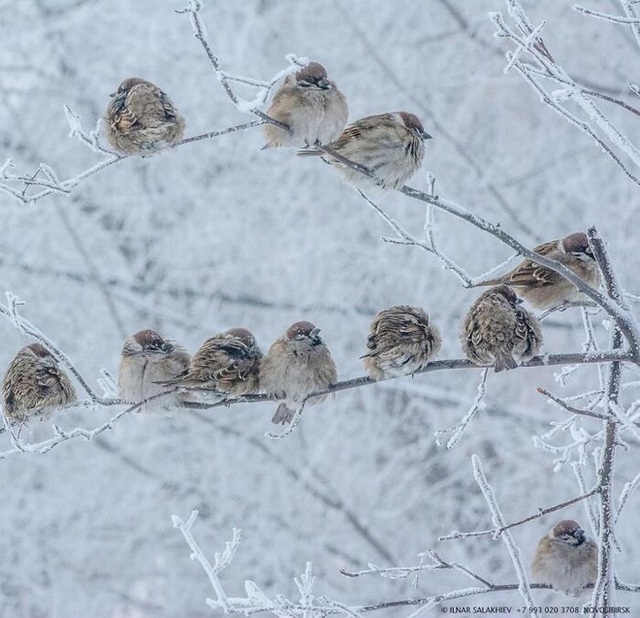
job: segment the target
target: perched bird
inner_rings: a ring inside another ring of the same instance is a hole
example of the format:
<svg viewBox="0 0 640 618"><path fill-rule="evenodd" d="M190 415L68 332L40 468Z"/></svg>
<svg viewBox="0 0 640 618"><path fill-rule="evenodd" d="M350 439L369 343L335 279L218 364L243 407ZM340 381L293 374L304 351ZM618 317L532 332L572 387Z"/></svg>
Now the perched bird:
<svg viewBox="0 0 640 618"><path fill-rule="evenodd" d="M484 292L471 307L465 318L461 337L463 350L468 358L477 365L486 366L494 365L495 372L515 368L522 362L529 360L538 352L542 342L542 335L539 322L535 316L519 306L522 302L511 288L505 285L499 285Z"/></svg>
<svg viewBox="0 0 640 618"><path fill-rule="evenodd" d="M551 585L553 589L568 596L578 597L586 593L585 586L596 582L598 573L598 547L592 540L588 540L577 522L570 520L563 520L553 527L548 534L540 539L537 547L532 565L532 575L540 583Z"/></svg>
<svg viewBox="0 0 640 618"><path fill-rule="evenodd" d="M378 313L371 324L367 345L369 352L361 357L368 375L375 380L411 374L425 367L430 359L439 351L442 342L439 330L429 322L429 318L424 309L402 305L392 307Z"/></svg>
<svg viewBox="0 0 640 618"><path fill-rule="evenodd" d="M33 343L21 349L11 362L4 377L3 388L4 413L11 424L21 424L32 418L39 417L41 421L57 408L73 403L77 400L75 389L68 376L59 366L58 362L46 348L38 343Z"/></svg>
<svg viewBox="0 0 640 618"><path fill-rule="evenodd" d="M519 295L539 310L545 310L563 303L577 301L585 298L576 287L558 273L529 259L525 259L511 271L499 277L481 282L477 286L504 284L515 287ZM537 246L532 251L561 263L592 287L597 289L600 285L600 271L589 246L586 234L579 231L561 239L553 240Z"/></svg>
<svg viewBox="0 0 640 618"><path fill-rule="evenodd" d="M327 143L337 138L346 125L348 117L348 106L343 94L328 77L325 69L320 63L312 62L295 73L287 77L276 93L267 112L270 117L287 125L290 130L271 124L266 124L264 128L267 142L264 148L277 147L301 147Z"/></svg>
<svg viewBox="0 0 640 618"><path fill-rule="evenodd" d="M320 149L309 149L297 151L299 155L323 155L323 160L337 166L351 184L365 188L376 185L382 188L399 188L420 169L425 150L424 140L432 138L426 133L420 120L413 114L402 111L369 116L358 120L346 127L338 139L326 145L328 149L334 152L338 155L368 169L374 175L373 179L356 170L349 167L343 162Z"/></svg>
<svg viewBox="0 0 640 618"><path fill-rule="evenodd" d="M173 342L165 340L155 331L147 329L137 332L126 340L122 350L118 381L121 399L131 403L136 403L167 390L160 382L173 379L189 367L190 356L184 349ZM152 400L141 407L140 411L163 414L175 409L180 397L175 393L172 394Z"/></svg>
<svg viewBox="0 0 640 618"><path fill-rule="evenodd" d="M166 94L157 86L140 78L133 77L123 80L116 93L111 95L112 99L107 108L104 119L107 131L107 138L111 146L119 153L125 155L147 155L165 147L177 144L184 137L185 121Z"/></svg>
<svg viewBox="0 0 640 618"><path fill-rule="evenodd" d="M233 328L206 340L192 358L188 369L174 379L162 383L166 385L178 385L182 387L200 387L235 397L257 392L259 388L259 372L262 355L254 336L249 330L242 328Z"/></svg>
<svg viewBox="0 0 640 618"><path fill-rule="evenodd" d="M260 381L261 389L270 396L284 398L272 419L273 424L286 424L291 422L295 413L309 394L326 389L337 380L336 367L328 348L319 336L320 330L310 322L300 321L290 326L284 335L275 341L263 359L260 368ZM310 399L305 405L312 405L324 401L326 395Z"/></svg>

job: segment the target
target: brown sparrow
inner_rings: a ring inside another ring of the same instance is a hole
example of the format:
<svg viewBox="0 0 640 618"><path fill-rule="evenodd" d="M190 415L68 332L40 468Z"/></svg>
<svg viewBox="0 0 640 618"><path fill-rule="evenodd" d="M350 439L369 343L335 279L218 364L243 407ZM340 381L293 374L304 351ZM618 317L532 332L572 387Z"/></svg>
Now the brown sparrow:
<svg viewBox="0 0 640 618"><path fill-rule="evenodd" d="M346 99L342 93L328 77L325 69L320 63L312 62L292 75L288 76L276 93L267 114L274 119L287 125L289 130L267 123L264 128L267 141L265 148L286 146L293 147L311 146L317 143L324 144L337 138L346 125L348 117L348 108Z"/></svg>
<svg viewBox="0 0 640 618"><path fill-rule="evenodd" d="M260 369L260 385L262 390L270 396L286 399L278 407L271 421L275 424L285 424L290 423L297 410L309 394L326 389L337 380L336 367L328 348L319 336L320 330L309 322L304 321L295 323L289 327L284 335L275 341L262 361ZM326 395L309 399L305 405L312 405L325 401Z"/></svg>
<svg viewBox="0 0 640 618"><path fill-rule="evenodd" d="M411 374L425 367L430 359L439 351L442 342L439 330L429 322L429 318L425 311L420 308L402 305L392 307L378 313L371 324L367 345L370 351L363 356L365 369L370 377L377 380Z"/></svg>
<svg viewBox="0 0 640 618"><path fill-rule="evenodd" d="M166 385L178 385L185 388L198 387L211 390L235 397L257 392L259 388L259 371L262 354L252 333L245 328L233 328L206 340L192 358L188 369L173 380L162 382Z"/></svg>
<svg viewBox="0 0 640 618"><path fill-rule="evenodd" d="M504 284L515 287L519 295L537 309L545 310L563 303L577 301L585 298L575 286L556 272L529 259L525 259L511 271L499 277L475 284L481 286ZM588 243L586 234L578 232L564 238L547 242L535 247L533 251L563 264L594 289L600 287L600 272Z"/></svg>
<svg viewBox="0 0 640 618"><path fill-rule="evenodd" d="M345 158L366 168L375 175L372 179L353 169L319 149L299 150L298 155L322 155L326 162L336 165L351 183L359 187L368 188L373 184L383 188L399 188L414 175L421 165L425 149L424 140L432 138L424 130L422 123L414 114L402 111L369 116L356 121L348 126L337 140L327 144L327 148Z"/></svg>
<svg viewBox="0 0 640 618"><path fill-rule="evenodd" d="M596 544L585 537L585 532L580 527L578 523L572 520L563 520L553 527L548 534L540 539L537 547L532 565L532 575L539 583L551 585L553 589L568 596L579 597L586 593L585 586L596 582L598 573L598 549Z"/></svg>
<svg viewBox="0 0 640 618"><path fill-rule="evenodd" d="M59 366L58 362L46 348L38 343L33 343L21 349L9 365L3 381L3 397L5 414L10 423L23 423L33 417L46 418L54 410L77 401L75 389L68 376Z"/></svg>
<svg viewBox="0 0 640 618"><path fill-rule="evenodd" d="M111 95L112 99L107 108L104 119L107 131L107 138L111 146L119 153L125 155L147 155L165 147L174 145L181 141L184 133L185 121L163 90L142 78L127 78L121 83L116 93Z"/></svg>
<svg viewBox="0 0 640 618"><path fill-rule="evenodd" d="M538 352L542 342L542 335L539 322L535 316L518 305L522 302L511 288L505 285L499 285L486 291L475 301L465 318L461 335L463 351L473 363L483 366L494 366L495 372L515 368L521 363L531 359Z"/></svg>
<svg viewBox="0 0 640 618"><path fill-rule="evenodd" d="M189 366L190 356L185 350L173 342L165 340L155 331L147 329L137 332L126 340L122 350L118 381L121 399L130 403L136 403L167 390L167 387L157 382L171 380L186 370ZM140 411L164 414L175 408L179 401L179 396L175 393L146 402Z"/></svg>

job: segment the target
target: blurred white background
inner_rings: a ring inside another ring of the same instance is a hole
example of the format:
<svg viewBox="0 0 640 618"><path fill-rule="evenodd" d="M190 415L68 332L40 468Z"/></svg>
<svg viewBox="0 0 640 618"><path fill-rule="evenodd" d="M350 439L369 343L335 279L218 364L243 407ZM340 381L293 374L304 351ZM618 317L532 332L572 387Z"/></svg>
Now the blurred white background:
<svg viewBox="0 0 640 618"><path fill-rule="evenodd" d="M70 441L43 456L23 455L0 461L2 535L0 539L0 609L4 617L182 618L213 615L203 600L213 592L170 517L201 510L193 532L209 556L223 547L234 526L243 529L243 542L232 565L222 576L229 593L243 595L242 581L252 579L270 594L296 595L293 579L312 561L318 592L355 604L428 595L469 585L459 573L422 574L416 591L409 580L345 579L338 569L418 564L417 554L429 547L500 584L517 581L502 542L489 539L436 542L442 533L491 527L490 515L471 474L470 454L480 455L508 522L579 494L570 465L553 472L553 454L534 448L532 439L566 416L534 391L544 385L563 396L598 387L596 367L582 367L563 388L554 381L558 367L490 375L487 403L453 451L435 445L433 434L461 419L475 395L480 371L431 373L337 394L334 400L306 411L298 431L283 441L266 437L275 404L235 406L165 419L130 417L94 442ZM238 325L252 329L264 350L295 320L316 322L335 358L341 380L361 375L368 325L377 311L394 304L423 305L444 334L440 358L460 357L459 324L478 291L466 289L432 257L417 250L380 242L390 231L328 165L284 151L263 151L260 128L186 145L147 159L128 159L85 181L68 197L52 196L27 208L1 193L0 283L27 303L22 312L65 351L93 386L102 367L115 374L124 337L148 326L194 350L210 335ZM426 171L436 174L436 192L501 225L528 246L595 225L606 240L624 288L637 293L637 187L582 133L547 108L515 74L503 74L505 43L494 37L488 11L505 11L503 0L364 1L222 0L206 2L202 15L214 50L228 72L267 80L287 65L284 56L292 52L323 63L349 101L351 120L373 113L404 110L418 114L431 136L422 171L410 184L426 190ZM123 77L140 76L162 87L187 119L187 136L247 121L229 102L193 33L179 1L5 0L0 3L0 109L2 160L13 157L19 170L31 170L44 160L65 179L94 164L99 158L69 135L63 104L80 114L87 129L93 128ZM633 103L625 84L636 79L639 48L628 30L572 12L569 0L524 1L534 23L546 19L545 41L559 63L580 82ZM509 249L467 224L436 213L439 246L476 275L509 257ZM544 322L545 351L580 351L584 337L579 310L570 310ZM619 574L628 581L640 572L636 495L621 518ZM574 518L589 527L581 505L513 530L528 565L538 540L559 518ZM411 232L420 236L425 214L422 204L390 191L379 203ZM7 320L0 322L0 366L3 370L26 340ZM93 427L108 419L114 410L60 413L55 420L64 427ZM616 490L637 473L636 443L627 454L620 451ZM602 103L633 140L638 136L637 117ZM521 604L514 593L489 595L472 604ZM566 604L566 599L542 590L534 595L541 604ZM376 616L407 616L409 608L375 612ZM640 609L640 599L620 594L621 603ZM52 435L48 425L36 429L39 438ZM590 431L598 422L582 420Z"/></svg>

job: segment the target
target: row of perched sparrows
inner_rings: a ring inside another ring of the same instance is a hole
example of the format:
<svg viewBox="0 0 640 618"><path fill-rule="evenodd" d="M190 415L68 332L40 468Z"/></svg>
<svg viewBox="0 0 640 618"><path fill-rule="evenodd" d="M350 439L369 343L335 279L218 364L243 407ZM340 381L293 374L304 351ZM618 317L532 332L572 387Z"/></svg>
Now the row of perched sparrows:
<svg viewBox="0 0 640 618"><path fill-rule="evenodd" d="M420 168L424 154L424 139L430 139L418 117L405 111L373 115L358 120L347 127L348 107L343 94L328 77L325 68L318 63L312 62L293 74L288 76L274 95L267 114L280 124L266 124L264 128L267 143L264 148L283 147L301 148L298 154L321 155L326 162L336 165L351 183L366 186L374 184L384 188L400 187ZM127 155L149 155L163 148L178 144L184 136L185 121L164 91L153 84L140 78L128 78L123 81L109 103L104 117L108 142L119 153ZM368 169L375 176L373 180L340 162L342 157ZM314 146L326 146L335 156Z"/></svg>
<svg viewBox="0 0 640 618"><path fill-rule="evenodd" d="M231 398L261 392L284 400L273 418L273 423L287 423L306 398L312 393L325 390L338 379L335 364L316 327L309 322L296 322L273 344L264 358L251 332L243 328L234 328L208 339L192 357L182 348L151 330L143 330L128 338L123 347L119 376L120 393L124 401L136 403L174 387L210 390ZM543 309L580 298L578 290L555 272L526 259L505 275L477 284L492 286L475 301L464 319L461 336L463 351L472 362L481 366L493 366L496 372L513 368L537 355L542 342L540 323L532 313L523 308L514 288L536 308ZM440 349L442 341L439 331L422 308L399 305L379 312L371 324L363 361L368 375L375 380L412 374L424 368ZM74 387L52 355L41 344L31 344L20 351L9 366L3 382L4 412L12 422L20 422L76 400ZM574 233L565 238L540 245L533 250L558 260L595 288L600 284L599 272L584 233ZM176 392L146 404L145 409L167 410L184 400L184 394ZM317 397L308 403L317 403L324 398Z"/></svg>

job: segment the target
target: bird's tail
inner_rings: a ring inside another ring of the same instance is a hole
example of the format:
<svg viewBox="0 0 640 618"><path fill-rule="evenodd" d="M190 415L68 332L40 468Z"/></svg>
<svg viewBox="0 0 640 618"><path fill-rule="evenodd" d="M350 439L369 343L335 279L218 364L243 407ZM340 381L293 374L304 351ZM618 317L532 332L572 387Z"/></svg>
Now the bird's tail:
<svg viewBox="0 0 640 618"><path fill-rule="evenodd" d="M513 369L518 367L518 365L514 358L512 354L507 352L504 352L497 355L495 361L494 366L494 370L496 373L500 372L504 370Z"/></svg>
<svg viewBox="0 0 640 618"><path fill-rule="evenodd" d="M272 423L285 425L291 423L292 420L295 414L295 410L290 408L284 403L280 403L272 419Z"/></svg>
<svg viewBox="0 0 640 618"><path fill-rule="evenodd" d="M324 154L324 151L317 148L309 147L301 149L300 149L295 152L299 156L318 156Z"/></svg>

